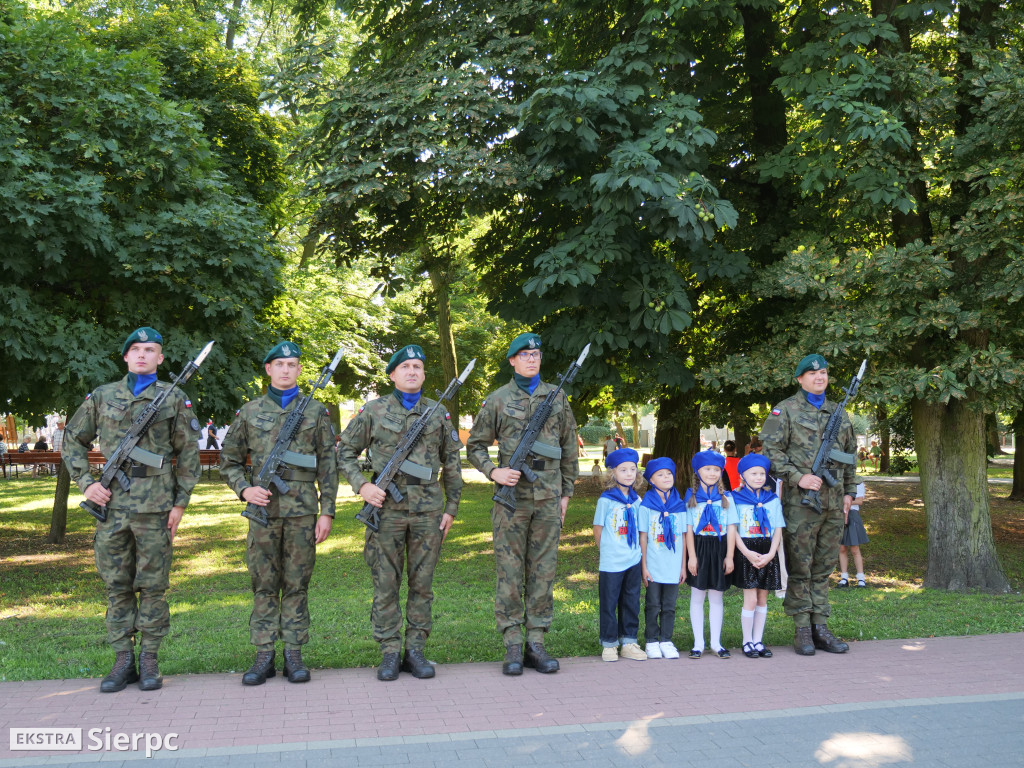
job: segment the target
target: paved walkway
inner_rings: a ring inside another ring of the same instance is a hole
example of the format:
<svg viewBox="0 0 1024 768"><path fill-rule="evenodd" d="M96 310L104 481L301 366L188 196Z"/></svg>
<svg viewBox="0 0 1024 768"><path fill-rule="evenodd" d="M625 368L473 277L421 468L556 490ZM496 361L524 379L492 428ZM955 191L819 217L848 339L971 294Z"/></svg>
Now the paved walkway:
<svg viewBox="0 0 1024 768"><path fill-rule="evenodd" d="M545 766L813 766L835 768L914 765L1000 768L1024 765L1024 674L1020 660L1024 633L986 636L857 642L846 656L822 654L806 659L780 647L773 659L689 659L606 663L596 657L564 660L560 673L546 677L528 669L521 678L502 677L497 662L439 666L437 678L422 682L404 674L394 683L379 683L370 669L314 670L313 682L293 686L279 676L256 688L242 687L239 674L169 676L162 691L144 694L132 686L117 695L98 694L98 679L0 683L0 733L15 728L82 727L82 748L76 752L10 751L7 737L0 744L0 766L69 765L100 761L104 765L144 766L145 736L136 751L105 750L105 740L120 734L177 734L170 749L154 753L162 768L258 765L307 766Z"/></svg>

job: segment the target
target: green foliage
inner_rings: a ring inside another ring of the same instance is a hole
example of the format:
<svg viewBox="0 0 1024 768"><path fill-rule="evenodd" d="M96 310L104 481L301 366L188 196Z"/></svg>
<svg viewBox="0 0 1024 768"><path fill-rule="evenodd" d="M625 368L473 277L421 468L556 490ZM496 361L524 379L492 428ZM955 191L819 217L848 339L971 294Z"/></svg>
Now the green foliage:
<svg viewBox="0 0 1024 768"><path fill-rule="evenodd" d="M110 51L95 44L86 21L68 12L41 14L13 6L0 27L0 296L6 309L0 321L0 385L12 409L27 413L73 408L90 388L124 373L116 355L127 332L144 323L165 331L167 367L177 369L212 337L219 342L189 391L204 405L203 414L225 419L240 403L267 335L261 326L262 312L277 286L278 257L257 207L228 183L195 115L161 96L161 69L147 52Z"/></svg>

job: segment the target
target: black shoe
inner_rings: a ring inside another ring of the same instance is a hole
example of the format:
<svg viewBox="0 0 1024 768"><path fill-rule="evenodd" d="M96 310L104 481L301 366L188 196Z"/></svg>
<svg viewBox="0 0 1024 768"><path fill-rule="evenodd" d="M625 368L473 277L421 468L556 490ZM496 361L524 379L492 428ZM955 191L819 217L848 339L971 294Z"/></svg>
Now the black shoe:
<svg viewBox="0 0 1024 768"><path fill-rule="evenodd" d="M761 643L755 644L755 648L761 658L770 658L773 656L773 652L767 647Z"/></svg>
<svg viewBox="0 0 1024 768"><path fill-rule="evenodd" d="M793 644L795 650L798 655L811 656L815 654L815 645L812 638L811 628L808 626L798 626L795 631L795 635Z"/></svg>
<svg viewBox="0 0 1024 768"><path fill-rule="evenodd" d="M416 679L428 679L435 677L435 669L433 664L426 659L422 649L406 649L401 666L401 671L411 673Z"/></svg>
<svg viewBox="0 0 1024 768"><path fill-rule="evenodd" d="M273 678L276 674L275 661L275 651L258 651L254 662L250 668L243 674L242 681L243 685L254 686L264 684L268 678Z"/></svg>
<svg viewBox="0 0 1024 768"><path fill-rule="evenodd" d="M293 683L300 683L309 682L311 678L310 672L303 662L300 649L290 650L285 649L284 654L285 659L284 666L284 673L289 681Z"/></svg>
<svg viewBox="0 0 1024 768"><path fill-rule="evenodd" d="M720 658L725 659L731 658L731 654L729 650L723 647L715 651L716 655Z"/></svg>
<svg viewBox="0 0 1024 768"><path fill-rule="evenodd" d="M535 668L539 672L546 674L557 672L560 667L558 660L550 656L546 651L542 643L536 642L532 643L527 643L523 663L525 667L530 667Z"/></svg>
<svg viewBox="0 0 1024 768"><path fill-rule="evenodd" d="M109 674L101 681L100 692L117 692L126 688L128 684L137 682L139 678L135 663L134 652L130 650L116 653L114 665Z"/></svg>
<svg viewBox="0 0 1024 768"><path fill-rule="evenodd" d="M398 679L400 666L399 661L399 652L385 652L376 674L378 680L385 681L393 681Z"/></svg>
<svg viewBox="0 0 1024 768"><path fill-rule="evenodd" d="M511 645L506 648L506 652L502 668L503 675L516 676L523 675L523 657L521 645Z"/></svg>
<svg viewBox="0 0 1024 768"><path fill-rule="evenodd" d="M701 658L703 651L695 648L689 652L688 658L691 659L696 660Z"/></svg>
<svg viewBox="0 0 1024 768"><path fill-rule="evenodd" d="M840 578L836 586L838 588L847 588L849 585L849 580L846 578Z"/></svg>
<svg viewBox="0 0 1024 768"><path fill-rule="evenodd" d="M158 668L158 660L157 653L142 651L139 658L139 686L140 690L146 691L159 690L162 686L163 680Z"/></svg>
<svg viewBox="0 0 1024 768"><path fill-rule="evenodd" d="M828 628L826 624L814 624L812 630L812 640L815 647L830 653L835 653L840 654L849 651L849 645L835 637Z"/></svg>
<svg viewBox="0 0 1024 768"><path fill-rule="evenodd" d="M748 658L759 658L759 653L754 643L748 642L743 644L742 649L743 654Z"/></svg>

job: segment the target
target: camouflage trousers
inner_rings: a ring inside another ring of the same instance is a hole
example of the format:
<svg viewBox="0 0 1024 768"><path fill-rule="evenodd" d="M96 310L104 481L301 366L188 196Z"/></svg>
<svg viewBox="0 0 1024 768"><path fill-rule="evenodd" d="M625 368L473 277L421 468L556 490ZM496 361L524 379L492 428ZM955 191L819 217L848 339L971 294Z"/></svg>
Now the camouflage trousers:
<svg viewBox="0 0 1024 768"><path fill-rule="evenodd" d="M264 527L250 521L247 539L247 562L254 598L254 605L249 624L251 645L266 646L282 640L286 647L296 648L308 642L310 621L307 591L314 568L316 554L315 543L316 514L294 517L270 518L268 527Z"/></svg>
<svg viewBox="0 0 1024 768"><path fill-rule="evenodd" d="M508 509L497 503L491 513L497 576L495 607L496 624L506 646L523 644L523 627L525 623L527 642L542 642L553 618L553 588L556 575L558 546L561 532L561 516L560 501L558 497L529 504L520 501L510 519Z"/></svg>
<svg viewBox="0 0 1024 768"><path fill-rule="evenodd" d="M379 531L365 530L364 559L371 571L374 589L371 617L373 635L384 653L401 651L402 621L400 594L404 564L408 564L408 588L405 616L405 649L423 649L432 627L433 578L442 543L441 523L442 512L438 510L415 512L404 510L385 509L382 513Z"/></svg>
<svg viewBox="0 0 1024 768"><path fill-rule="evenodd" d="M826 623L831 611L828 600L829 578L836 565L844 521L842 509L824 509L820 515L797 502L793 504L786 504L784 511L786 526L783 530L786 565L788 576L784 606L786 614L792 616L797 627Z"/></svg>
<svg viewBox="0 0 1024 768"><path fill-rule="evenodd" d="M153 514L133 514L123 509L107 509L107 521L97 524L94 542L95 561L100 576L106 585L107 597L106 620L107 640L116 652L132 650L135 632L141 633L141 651L156 652L170 628L169 606L164 595L168 587L172 555L171 535L167 528L168 512Z"/></svg>

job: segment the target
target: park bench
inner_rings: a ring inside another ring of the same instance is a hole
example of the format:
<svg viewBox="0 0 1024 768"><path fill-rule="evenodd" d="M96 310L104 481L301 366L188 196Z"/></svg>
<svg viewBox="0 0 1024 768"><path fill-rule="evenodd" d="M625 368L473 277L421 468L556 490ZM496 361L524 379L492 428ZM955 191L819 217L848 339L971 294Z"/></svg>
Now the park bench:
<svg viewBox="0 0 1024 768"><path fill-rule="evenodd" d="M38 473L38 468L45 467L47 472L61 463L60 451L39 451L31 450L23 453L15 452L8 452L3 455L3 471L4 477L20 477L20 471L26 469L35 469ZM89 461L91 465L101 467L106 462L104 457L99 451L89 451Z"/></svg>

